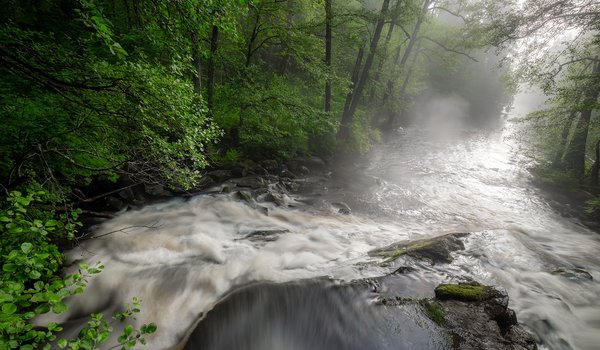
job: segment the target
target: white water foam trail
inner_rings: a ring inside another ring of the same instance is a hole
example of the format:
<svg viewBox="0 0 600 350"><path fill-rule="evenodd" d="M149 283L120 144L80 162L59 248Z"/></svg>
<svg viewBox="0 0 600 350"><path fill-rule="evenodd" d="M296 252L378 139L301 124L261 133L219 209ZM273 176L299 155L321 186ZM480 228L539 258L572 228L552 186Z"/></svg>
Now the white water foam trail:
<svg viewBox="0 0 600 350"><path fill-rule="evenodd" d="M136 325L155 321L158 326L157 334L149 339L152 349L170 348L180 341L189 327L223 295L233 287L253 281L263 280L280 282L320 276L333 276L337 278L353 278L359 276L353 264L367 258L366 252L385 243L390 243L391 237L408 239L408 235L398 234L394 227L327 212L315 213L271 207L269 216L229 197L204 195L185 201L178 200L167 203L148 206L140 210L127 212L101 225L96 234L102 237L85 242L78 248L68 253L68 259L76 264L84 262L91 265L100 260L106 267L103 272L91 278L85 293L68 300L69 312L59 316L59 322L101 311L108 315L135 296L144 300ZM243 238L253 231L286 230L274 241L249 240ZM74 330L81 326L82 320L71 321Z"/></svg>

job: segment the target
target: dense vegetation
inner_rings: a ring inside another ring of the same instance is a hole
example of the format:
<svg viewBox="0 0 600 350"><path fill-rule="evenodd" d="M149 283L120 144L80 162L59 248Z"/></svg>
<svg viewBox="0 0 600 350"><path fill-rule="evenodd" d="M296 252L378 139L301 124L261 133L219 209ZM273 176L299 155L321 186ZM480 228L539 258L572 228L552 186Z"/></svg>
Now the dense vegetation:
<svg viewBox="0 0 600 350"><path fill-rule="evenodd" d="M478 125L492 124L510 101L513 86L504 75L519 65L519 75L542 85L552 100L549 109L530 118L540 151L557 171L588 178L591 186L598 186L599 155L591 168L586 155L597 153L600 131L592 116L598 108L598 22L598 4L583 1L579 9L562 1L531 1L524 12L517 2L406 0L237 0L122 1L108 0L52 0L30 1L3 0L0 20L0 179L3 191L0 218L2 278L0 282L0 349L33 349L53 340L59 325L50 324L43 330L33 329L30 320L42 312L64 312L63 297L82 292L86 274L99 273L98 267L82 266L82 273L61 277L63 257L58 248L79 235L78 205L103 196L91 190L98 181L116 184L108 192L126 184L158 185L179 191L194 188L207 167L268 159L279 161L308 154L362 153L399 125L406 124L412 103L442 94L456 94L468 103L470 118ZM581 32L571 44L557 45L546 53L545 44L532 39L524 44L534 62L509 62L510 54L501 60L489 46L506 47L538 33L547 33L549 28L558 31L568 28ZM58 341L59 347L92 348L105 339L109 326L100 316L93 316L88 329L82 331L79 339ZM155 328L151 325L139 330L128 329L120 340L127 347ZM131 315L135 307L115 316L119 321Z"/></svg>

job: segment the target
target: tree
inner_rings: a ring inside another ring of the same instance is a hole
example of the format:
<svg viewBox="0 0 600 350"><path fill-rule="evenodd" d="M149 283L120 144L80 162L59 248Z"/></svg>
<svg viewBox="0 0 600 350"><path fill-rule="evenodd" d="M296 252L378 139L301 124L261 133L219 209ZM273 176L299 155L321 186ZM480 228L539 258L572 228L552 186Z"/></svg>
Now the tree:
<svg viewBox="0 0 600 350"><path fill-rule="evenodd" d="M340 128L338 132L338 139L347 139L349 132L349 127L362 96L362 92L366 84L369 77L369 72L374 60L385 19L387 18L389 5L390 0L384 0L380 12L369 48L369 52L354 91L348 108L345 108L342 116Z"/></svg>

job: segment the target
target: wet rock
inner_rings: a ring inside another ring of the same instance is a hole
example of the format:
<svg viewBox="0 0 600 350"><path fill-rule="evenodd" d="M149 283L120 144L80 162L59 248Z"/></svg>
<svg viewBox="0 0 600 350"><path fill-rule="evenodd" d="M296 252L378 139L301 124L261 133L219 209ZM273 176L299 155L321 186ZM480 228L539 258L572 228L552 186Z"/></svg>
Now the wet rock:
<svg viewBox="0 0 600 350"><path fill-rule="evenodd" d="M401 266L395 270L392 274L408 274L416 271L416 269L412 267L408 266Z"/></svg>
<svg viewBox="0 0 600 350"><path fill-rule="evenodd" d="M246 187L250 188L255 189L261 188L266 186L266 182L265 181L262 177L258 176L253 176L251 177L246 177L233 180L231 181L234 183L239 187Z"/></svg>
<svg viewBox="0 0 600 350"><path fill-rule="evenodd" d="M260 165L270 174L278 174L283 170L286 168L277 162L278 161L272 160L264 160L260 162Z"/></svg>
<svg viewBox="0 0 600 350"><path fill-rule="evenodd" d="M283 196L277 193L271 192L269 192L263 196L263 201L273 203L277 205L278 206L283 206L285 205L285 201L283 198Z"/></svg>
<svg viewBox="0 0 600 350"><path fill-rule="evenodd" d="M279 177L284 178L292 179L296 178L296 175L289 170L285 169L279 173Z"/></svg>
<svg viewBox="0 0 600 350"><path fill-rule="evenodd" d="M223 182L232 178L233 178L233 174L231 170L227 170L221 169L219 170L215 170L207 173L207 177L208 175L213 181L218 182Z"/></svg>
<svg viewBox="0 0 600 350"><path fill-rule="evenodd" d="M241 200L249 204L254 202L254 200L249 192L243 191L236 191L234 195L236 199Z"/></svg>
<svg viewBox="0 0 600 350"><path fill-rule="evenodd" d="M256 209L260 211L262 213L267 216L269 215L269 209L266 207L260 205L256 205L255 208Z"/></svg>
<svg viewBox="0 0 600 350"><path fill-rule="evenodd" d="M206 175L205 175L201 177L196 184L197 187L200 188L205 188L215 184L215 182L210 176Z"/></svg>
<svg viewBox="0 0 600 350"><path fill-rule="evenodd" d="M145 184L144 187L144 192L148 194L155 197L170 197L174 194L173 193L165 189L163 185L159 184Z"/></svg>
<svg viewBox="0 0 600 350"><path fill-rule="evenodd" d="M406 241L395 243L391 245L371 251L368 255L375 256L388 257L387 262L393 261L402 256L409 256L413 258L422 260L424 259L429 261L433 264L446 263L451 263L453 260L451 252L464 249L464 244L460 238L467 236L469 233L453 233L433 238L414 241Z"/></svg>
<svg viewBox="0 0 600 350"><path fill-rule="evenodd" d="M119 211L120 211L126 208L126 203L118 198L117 198L113 196L107 196L104 201L108 210Z"/></svg>
<svg viewBox="0 0 600 350"><path fill-rule="evenodd" d="M286 229L275 229L273 230L259 230L253 231L245 236L244 238L253 241L262 241L269 242L274 241L278 239L278 235L290 232Z"/></svg>
<svg viewBox="0 0 600 350"><path fill-rule="evenodd" d="M344 215L348 215L351 214L351 209L346 203L342 202L336 202L331 204L337 208L339 213Z"/></svg>
<svg viewBox="0 0 600 350"><path fill-rule="evenodd" d="M253 283L227 294L190 333L185 349L207 348L229 350L258 350L273 348L272 344L285 344L285 348L296 349L396 350L400 349L529 350L536 349L536 344L531 335L521 328L515 319L513 323L501 325L494 316L487 313L486 304L495 304L498 295L506 295L492 287L482 286L474 300L467 301L454 299L455 294L461 299L465 293L451 293L444 299L416 300L399 295L392 298L384 298L378 293L387 286L380 286L377 279L368 278L349 282L321 279L316 279L285 283L273 283L265 282ZM266 237L271 237L271 231L265 231ZM505 314L511 310L504 306ZM262 231L257 231L258 236L262 235Z"/></svg>
<svg viewBox="0 0 600 350"><path fill-rule="evenodd" d="M435 290L435 299L422 302L423 312L447 331L452 337L451 345L453 349L537 349L536 343L532 335L521 328L517 321L516 315L513 310L508 308L508 297L506 293L493 287L472 282L459 284L441 284Z"/></svg>
<svg viewBox="0 0 600 350"><path fill-rule="evenodd" d="M554 275L559 275L568 279L578 281L592 281L593 279L592 275L587 271L583 269L579 268L572 268L560 267L555 269L552 273Z"/></svg>

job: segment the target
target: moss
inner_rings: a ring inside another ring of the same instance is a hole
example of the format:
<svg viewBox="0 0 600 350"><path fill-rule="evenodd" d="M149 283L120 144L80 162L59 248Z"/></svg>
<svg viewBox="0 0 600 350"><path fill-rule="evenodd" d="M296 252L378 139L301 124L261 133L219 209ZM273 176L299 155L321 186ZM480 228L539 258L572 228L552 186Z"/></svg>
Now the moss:
<svg viewBox="0 0 600 350"><path fill-rule="evenodd" d="M436 301L431 301L426 299L419 302L424 312L427 316L429 318L437 324L442 325L445 321L445 315L443 310L440 304Z"/></svg>
<svg viewBox="0 0 600 350"><path fill-rule="evenodd" d="M468 301L482 301L490 298L490 287L482 285L476 284L440 284L435 290L435 294L438 299L450 299Z"/></svg>

